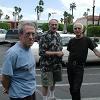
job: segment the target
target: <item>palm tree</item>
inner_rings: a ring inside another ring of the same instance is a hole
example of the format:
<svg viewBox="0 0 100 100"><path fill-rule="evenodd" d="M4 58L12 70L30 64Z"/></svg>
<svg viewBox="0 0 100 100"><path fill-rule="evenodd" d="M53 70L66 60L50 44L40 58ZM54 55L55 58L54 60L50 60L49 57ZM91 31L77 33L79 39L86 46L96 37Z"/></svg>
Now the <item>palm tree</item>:
<svg viewBox="0 0 100 100"><path fill-rule="evenodd" d="M37 14L37 20L40 20L40 15L43 11L44 10L43 6L44 4L43 0L40 0L39 3L40 4L36 6L35 11Z"/></svg>
<svg viewBox="0 0 100 100"><path fill-rule="evenodd" d="M74 1L73 3L70 4L70 10L72 11L72 15L74 19L73 13L73 10L76 9L76 5Z"/></svg>
<svg viewBox="0 0 100 100"><path fill-rule="evenodd" d="M38 4L43 6L44 4L43 0L41 0L38 2L40 3Z"/></svg>
<svg viewBox="0 0 100 100"><path fill-rule="evenodd" d="M85 17L87 17L87 12L84 12L83 15Z"/></svg>
<svg viewBox="0 0 100 100"><path fill-rule="evenodd" d="M64 18L67 18L67 22L68 24L72 23L72 20L73 16L67 12L65 10L63 16L64 14Z"/></svg>
<svg viewBox="0 0 100 100"><path fill-rule="evenodd" d="M5 17L6 20L9 20L10 18L9 14L8 16L7 14Z"/></svg>
<svg viewBox="0 0 100 100"><path fill-rule="evenodd" d="M48 13L48 21L51 16L51 13Z"/></svg>
<svg viewBox="0 0 100 100"><path fill-rule="evenodd" d="M65 20L63 18L60 19L61 23Z"/></svg>
<svg viewBox="0 0 100 100"><path fill-rule="evenodd" d="M87 7L87 11L83 13L83 15L87 20L86 22L88 26L88 12L91 10L88 8Z"/></svg>
<svg viewBox="0 0 100 100"><path fill-rule="evenodd" d="M64 31L66 34L67 30L67 24L73 23L72 22L72 17L73 19L72 15L65 11L64 12L63 16L64 14Z"/></svg>
<svg viewBox="0 0 100 100"><path fill-rule="evenodd" d="M64 14L64 30L63 28L64 33L67 33L67 20L68 14L65 10L63 16Z"/></svg>
<svg viewBox="0 0 100 100"><path fill-rule="evenodd" d="M21 15L18 16L18 21L22 19L23 17L22 13Z"/></svg>
<svg viewBox="0 0 100 100"><path fill-rule="evenodd" d="M20 15L21 9L20 7L15 6L14 8L14 12L12 14L15 19L15 29L17 25L16 26L16 21L20 22L18 21L21 20L23 17L23 15Z"/></svg>
<svg viewBox="0 0 100 100"><path fill-rule="evenodd" d="M2 16L3 14L3 12L0 8L0 20Z"/></svg>
<svg viewBox="0 0 100 100"><path fill-rule="evenodd" d="M19 22L20 17L19 19L20 16L21 8L16 6L14 8L15 12L14 10L13 15L15 17L15 21L18 20ZM21 16L22 16L22 15L21 14Z"/></svg>

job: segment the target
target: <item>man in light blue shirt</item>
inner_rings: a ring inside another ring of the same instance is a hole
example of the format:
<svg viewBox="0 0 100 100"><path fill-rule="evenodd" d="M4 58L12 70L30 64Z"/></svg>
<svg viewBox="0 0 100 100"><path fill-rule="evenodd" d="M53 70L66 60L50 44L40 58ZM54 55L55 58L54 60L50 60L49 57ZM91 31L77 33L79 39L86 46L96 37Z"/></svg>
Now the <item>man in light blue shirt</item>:
<svg viewBox="0 0 100 100"><path fill-rule="evenodd" d="M30 23L26 22L28 23L23 23L20 25L19 26L19 40L21 40L17 43L7 51L5 56L5 60L3 64L2 73L2 84L4 88L4 93L8 93L10 98L10 100L36 100L35 96L36 86L35 69L35 60L34 55L31 50L30 46L33 44L36 30L35 25L32 23Z"/></svg>

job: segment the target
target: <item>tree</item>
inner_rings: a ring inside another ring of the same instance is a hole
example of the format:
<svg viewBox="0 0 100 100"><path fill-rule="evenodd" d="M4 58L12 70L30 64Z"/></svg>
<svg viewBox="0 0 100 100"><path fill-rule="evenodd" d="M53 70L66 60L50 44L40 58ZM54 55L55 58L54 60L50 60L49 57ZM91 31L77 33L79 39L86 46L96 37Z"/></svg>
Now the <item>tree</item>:
<svg viewBox="0 0 100 100"><path fill-rule="evenodd" d="M19 7L15 6L14 8L15 12L14 10L13 15L15 17L15 21L17 21L18 19L18 22L21 18L22 20L23 15L20 15L20 13L22 9Z"/></svg>
<svg viewBox="0 0 100 100"><path fill-rule="evenodd" d="M3 12L0 8L0 20L2 16L3 14Z"/></svg>
<svg viewBox="0 0 100 100"><path fill-rule="evenodd" d="M43 0L40 0L38 5L36 6L35 11L37 14L37 20L40 20L40 16L44 9L43 7L44 3Z"/></svg>
<svg viewBox="0 0 100 100"><path fill-rule="evenodd" d="M63 16L64 14L64 19L66 17L67 18L67 22L68 24L72 23L72 20L73 16L67 12L65 10Z"/></svg>
<svg viewBox="0 0 100 100"><path fill-rule="evenodd" d="M22 19L23 17L22 13L21 15L18 16L18 21Z"/></svg>
<svg viewBox="0 0 100 100"><path fill-rule="evenodd" d="M73 3L70 4L70 10L72 11L72 15L74 19L73 13L73 10L76 9L76 5L74 1Z"/></svg>
<svg viewBox="0 0 100 100"><path fill-rule="evenodd" d="M51 13L48 13L48 21L51 16Z"/></svg>
<svg viewBox="0 0 100 100"><path fill-rule="evenodd" d="M8 20L10 19L10 16L6 14L5 19Z"/></svg>
<svg viewBox="0 0 100 100"><path fill-rule="evenodd" d="M62 18L60 19L61 23L63 23L64 19Z"/></svg>
<svg viewBox="0 0 100 100"><path fill-rule="evenodd" d="M87 7L87 11L83 13L83 16L86 17L88 16L88 12L91 10L88 8Z"/></svg>
<svg viewBox="0 0 100 100"><path fill-rule="evenodd" d="M87 17L87 12L84 12L83 15L85 17Z"/></svg>
<svg viewBox="0 0 100 100"><path fill-rule="evenodd" d="M72 17L73 19L72 15L65 11L64 12L63 16L64 14L64 30L63 28L64 33L67 33L67 25L71 23L72 23Z"/></svg>
<svg viewBox="0 0 100 100"><path fill-rule="evenodd" d="M23 17L22 13L20 16L20 13L22 9L19 7L15 6L14 8L14 12L12 14L15 19L15 22L14 27L16 28L17 27L16 22L17 20L19 23L19 19L20 21Z"/></svg>
<svg viewBox="0 0 100 100"><path fill-rule="evenodd" d="M87 11L83 13L83 16L87 19L86 23L88 27L88 13L90 10L91 9L87 8Z"/></svg>

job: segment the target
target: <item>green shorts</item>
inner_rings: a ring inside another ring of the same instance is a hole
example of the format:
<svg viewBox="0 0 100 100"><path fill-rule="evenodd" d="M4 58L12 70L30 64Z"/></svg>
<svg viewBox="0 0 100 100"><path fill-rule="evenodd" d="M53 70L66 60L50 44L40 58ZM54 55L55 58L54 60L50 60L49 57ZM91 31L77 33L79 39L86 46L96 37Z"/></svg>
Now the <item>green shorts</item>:
<svg viewBox="0 0 100 100"><path fill-rule="evenodd" d="M57 82L62 81L62 71L61 70L58 70L51 72L52 71L48 72L41 72L41 82L43 86L52 86L53 84L53 83Z"/></svg>

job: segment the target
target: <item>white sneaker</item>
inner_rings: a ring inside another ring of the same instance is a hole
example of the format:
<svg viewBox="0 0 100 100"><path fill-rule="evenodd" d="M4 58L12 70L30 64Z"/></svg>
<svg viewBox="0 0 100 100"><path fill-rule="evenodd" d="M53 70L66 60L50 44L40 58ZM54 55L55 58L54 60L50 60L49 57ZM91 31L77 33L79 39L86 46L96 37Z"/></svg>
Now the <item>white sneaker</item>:
<svg viewBox="0 0 100 100"><path fill-rule="evenodd" d="M56 98L54 97L48 97L48 100L56 100Z"/></svg>

